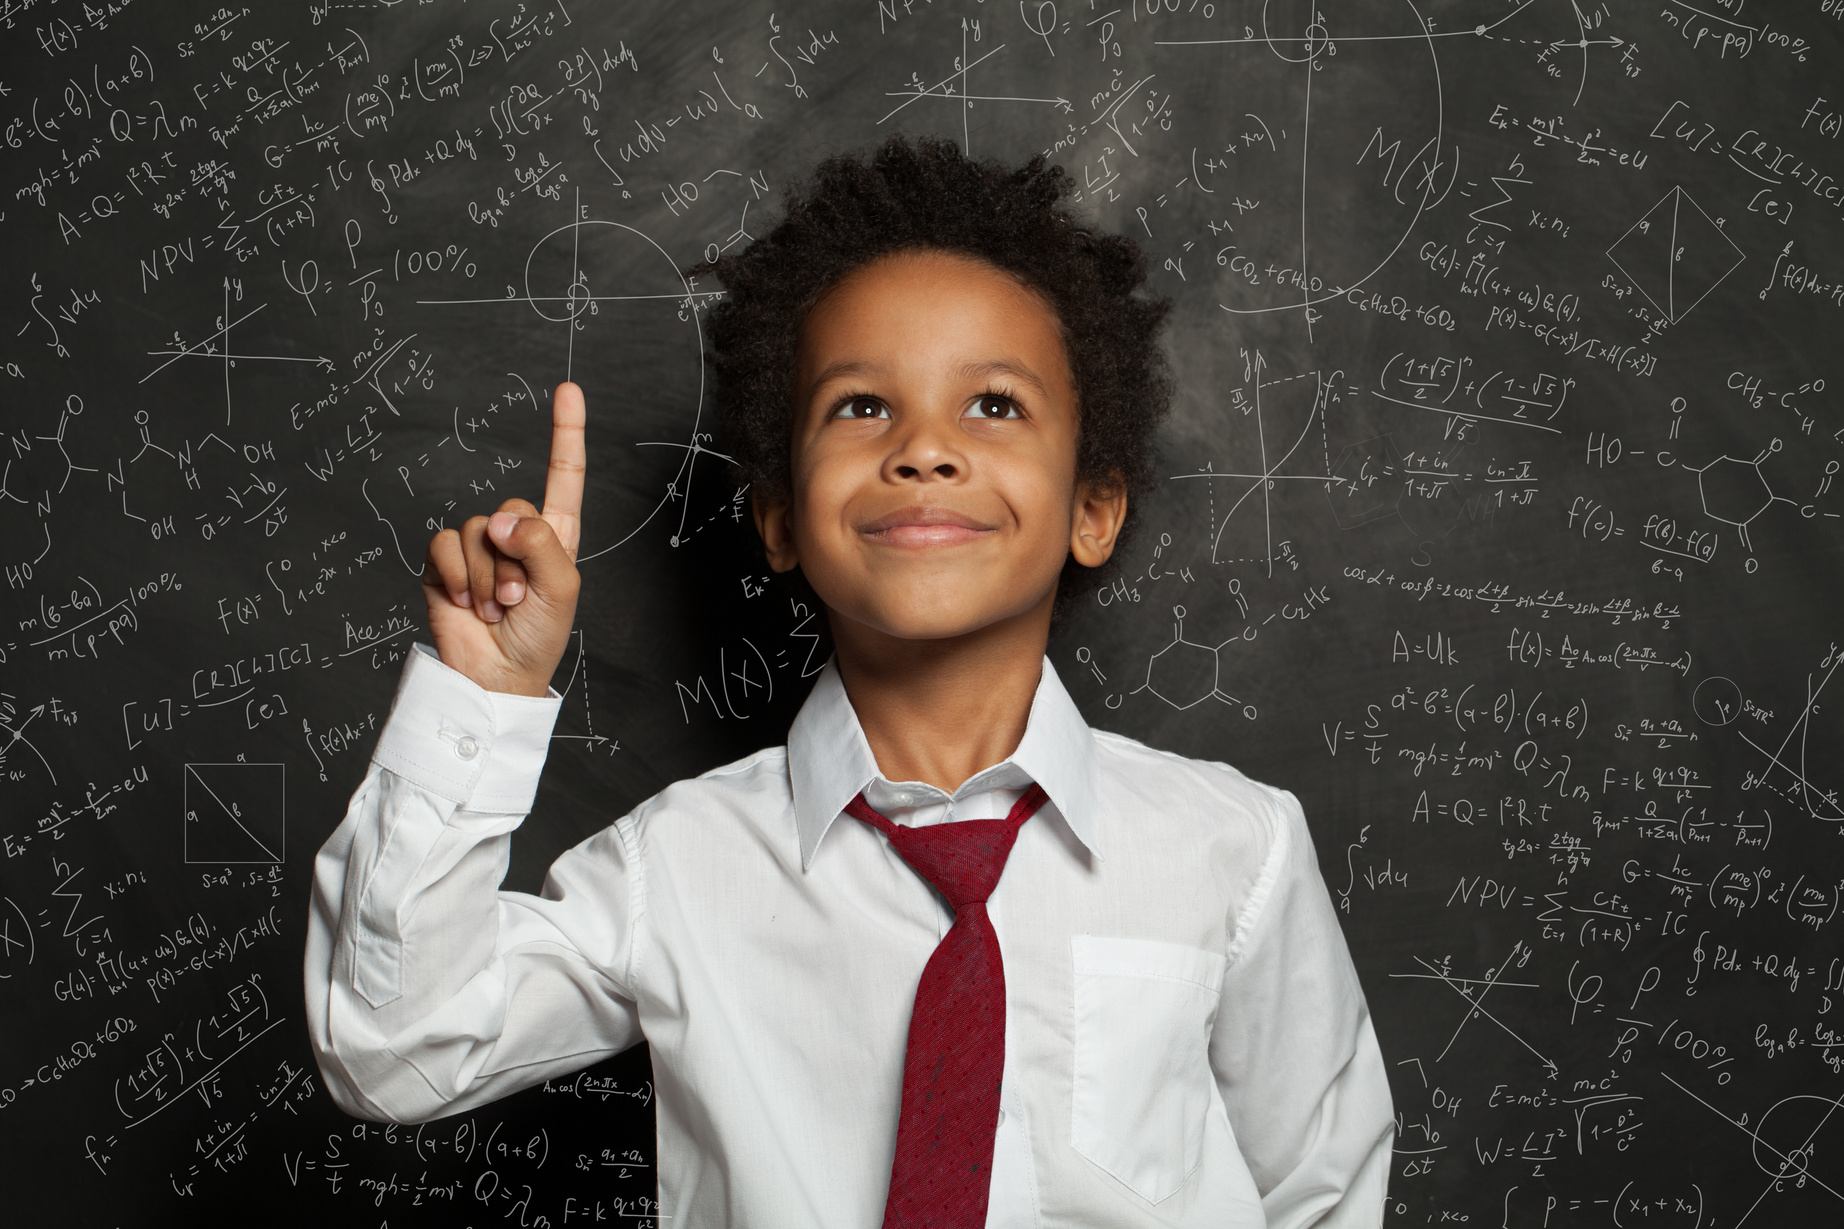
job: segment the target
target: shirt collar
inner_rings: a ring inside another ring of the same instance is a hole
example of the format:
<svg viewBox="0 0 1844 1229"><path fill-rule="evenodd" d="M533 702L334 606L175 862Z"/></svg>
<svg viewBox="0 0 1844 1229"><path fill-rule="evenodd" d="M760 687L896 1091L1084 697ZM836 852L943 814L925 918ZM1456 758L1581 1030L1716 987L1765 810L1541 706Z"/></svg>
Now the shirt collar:
<svg viewBox="0 0 1844 1229"><path fill-rule="evenodd" d="M1060 681L1054 667L1046 655L1022 740L1009 758L970 777L952 796L956 800L989 790L1034 782L1040 784L1074 835L1099 859L1097 750L1093 733ZM855 795L882 777L833 659L829 659L789 730L788 761L803 870L809 867L821 838Z"/></svg>

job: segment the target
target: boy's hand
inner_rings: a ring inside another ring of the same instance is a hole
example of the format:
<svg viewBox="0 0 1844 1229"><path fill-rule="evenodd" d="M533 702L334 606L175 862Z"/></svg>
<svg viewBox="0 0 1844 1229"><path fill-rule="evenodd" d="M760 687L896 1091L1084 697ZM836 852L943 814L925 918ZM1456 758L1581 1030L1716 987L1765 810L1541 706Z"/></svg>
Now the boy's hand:
<svg viewBox="0 0 1844 1229"><path fill-rule="evenodd" d="M430 629L442 661L488 690L532 696L544 696L569 638L581 579L574 564L580 539L580 517L586 465L584 397L577 384L566 382L557 386L553 400L553 431L542 513L523 499L506 500L492 516L473 516L460 530L444 529L429 542L423 580Z"/></svg>

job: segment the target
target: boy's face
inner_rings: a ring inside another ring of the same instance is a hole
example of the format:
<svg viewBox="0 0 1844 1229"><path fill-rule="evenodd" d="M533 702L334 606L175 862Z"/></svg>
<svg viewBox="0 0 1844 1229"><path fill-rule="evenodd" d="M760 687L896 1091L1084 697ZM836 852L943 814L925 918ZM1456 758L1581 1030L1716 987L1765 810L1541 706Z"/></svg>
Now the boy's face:
<svg viewBox="0 0 1844 1229"><path fill-rule="evenodd" d="M863 631L904 640L942 639L1019 619L1047 622L1060 570L1070 554L1089 567L1106 561L1126 510L1124 492L1095 492L1075 480L1079 407L1058 321L1049 305L1009 274L969 257L934 250L890 255L854 270L808 314L798 347L792 406L791 501L757 500L756 517L772 567L783 572L798 564L833 616L835 637Z"/></svg>

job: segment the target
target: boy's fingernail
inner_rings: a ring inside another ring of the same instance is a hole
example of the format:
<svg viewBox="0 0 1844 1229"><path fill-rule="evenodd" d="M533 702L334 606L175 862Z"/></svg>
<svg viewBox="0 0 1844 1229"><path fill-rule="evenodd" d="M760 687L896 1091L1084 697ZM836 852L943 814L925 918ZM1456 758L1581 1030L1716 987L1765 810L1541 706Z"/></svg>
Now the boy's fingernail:
<svg viewBox="0 0 1844 1229"><path fill-rule="evenodd" d="M497 596L501 604L508 606L519 603L525 594L525 585L519 581L513 580L500 583Z"/></svg>
<svg viewBox="0 0 1844 1229"><path fill-rule="evenodd" d="M504 615L504 610L498 601L488 599L482 604L481 613L485 620L491 622L500 621Z"/></svg>
<svg viewBox="0 0 1844 1229"><path fill-rule="evenodd" d="M464 608L472 607L472 602L471 591L463 590L453 598L456 604Z"/></svg>
<svg viewBox="0 0 1844 1229"><path fill-rule="evenodd" d="M490 536L497 540L503 540L508 537L516 526L519 518L509 513L501 512L495 512L489 519L488 529Z"/></svg>

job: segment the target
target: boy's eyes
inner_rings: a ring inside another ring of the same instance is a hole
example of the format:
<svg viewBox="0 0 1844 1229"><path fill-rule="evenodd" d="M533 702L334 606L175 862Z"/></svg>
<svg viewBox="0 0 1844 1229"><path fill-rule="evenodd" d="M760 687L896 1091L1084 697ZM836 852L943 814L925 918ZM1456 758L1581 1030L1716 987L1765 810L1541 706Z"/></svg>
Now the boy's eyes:
<svg viewBox="0 0 1844 1229"><path fill-rule="evenodd" d="M974 398L962 417L986 420L997 420L1023 418L1023 412L1016 402L1007 396L995 393L986 393ZM836 419L865 420L890 417L888 407L878 398L870 396L854 396L841 403L831 416Z"/></svg>
<svg viewBox="0 0 1844 1229"><path fill-rule="evenodd" d="M986 393L976 398L963 416L982 419L1003 419L1024 417L1017 403L1010 398L996 393Z"/></svg>
<svg viewBox="0 0 1844 1229"><path fill-rule="evenodd" d="M846 400L834 411L833 418L860 420L888 417L888 408L876 398L868 396L855 396Z"/></svg>

